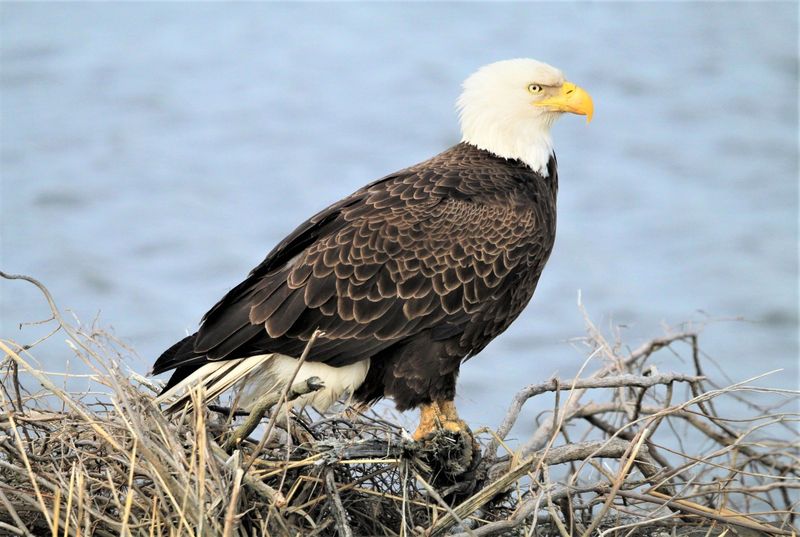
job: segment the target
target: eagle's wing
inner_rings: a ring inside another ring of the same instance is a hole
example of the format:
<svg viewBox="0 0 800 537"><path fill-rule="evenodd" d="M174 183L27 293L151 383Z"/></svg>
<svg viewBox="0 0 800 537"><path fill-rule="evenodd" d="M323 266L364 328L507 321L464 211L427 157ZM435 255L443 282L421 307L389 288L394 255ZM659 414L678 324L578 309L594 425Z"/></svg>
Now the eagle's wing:
<svg viewBox="0 0 800 537"><path fill-rule="evenodd" d="M530 236L531 223L524 214L511 214L506 206L473 201L456 170L425 167L424 171L407 170L372 183L309 219L283 240L243 282L230 291L205 315L199 331L165 352L154 365L155 374L172 368L274 352L298 357L316 328L323 331L308 359L339 367L362 360L395 343L428 329L435 340L458 336L490 297L498 298L509 289L506 276L525 254L525 248L509 247L510 242L537 238Z"/></svg>

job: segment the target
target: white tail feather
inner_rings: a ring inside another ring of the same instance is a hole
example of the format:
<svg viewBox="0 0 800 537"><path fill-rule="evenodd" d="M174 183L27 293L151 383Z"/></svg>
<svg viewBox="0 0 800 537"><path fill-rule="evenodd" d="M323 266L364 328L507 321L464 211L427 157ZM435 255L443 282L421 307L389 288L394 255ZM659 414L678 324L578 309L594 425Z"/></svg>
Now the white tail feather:
<svg viewBox="0 0 800 537"><path fill-rule="evenodd" d="M210 401L237 385L241 388L239 405L246 409L262 395L280 390L289 382L297 367L297 359L287 356L275 354L267 354L245 358L208 363L202 366L155 399L155 404L168 403L167 411L171 411L192 405L190 390L200 384L205 388L205 400ZM310 404L319 411L325 411L346 392L352 393L364 382L371 361L366 360L342 367L334 367L316 362L304 362L297 373L295 383L314 376L319 377L325 385L323 389L298 398L294 405Z"/></svg>

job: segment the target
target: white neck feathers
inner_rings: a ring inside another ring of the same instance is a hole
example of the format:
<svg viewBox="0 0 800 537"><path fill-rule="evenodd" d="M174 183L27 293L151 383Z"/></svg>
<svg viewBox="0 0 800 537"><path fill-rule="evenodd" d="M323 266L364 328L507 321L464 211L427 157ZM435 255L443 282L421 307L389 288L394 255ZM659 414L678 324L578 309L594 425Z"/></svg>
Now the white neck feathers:
<svg viewBox="0 0 800 537"><path fill-rule="evenodd" d="M545 124L540 122L500 124L486 120L480 117L462 113L462 141L506 159L517 159L523 162L534 171L546 177L548 173L547 165L553 153L553 145L550 133L550 121Z"/></svg>

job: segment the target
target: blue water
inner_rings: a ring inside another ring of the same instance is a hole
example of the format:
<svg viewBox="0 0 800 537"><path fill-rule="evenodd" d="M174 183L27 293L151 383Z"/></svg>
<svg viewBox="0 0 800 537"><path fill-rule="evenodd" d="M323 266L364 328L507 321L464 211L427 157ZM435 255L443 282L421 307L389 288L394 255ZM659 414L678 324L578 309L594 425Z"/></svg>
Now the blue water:
<svg viewBox="0 0 800 537"><path fill-rule="evenodd" d="M762 384L790 388L798 385L798 8L796 3L366 4L1 4L0 9L0 140L2 269L33 275L47 284L61 306L89 324L96 317L139 352L131 367L145 373L155 355L195 326L201 315L304 218L367 182L443 150L459 139L454 103L461 81L479 66L499 59L528 56L556 65L594 96L597 114L589 127L578 117L564 117L553 131L560 164L559 226L556 247L532 304L514 326L462 369L458 405L471 423L497 424L514 390L552 375L573 376L586 355L576 339L585 333L577 291L595 322L603 329L616 328L631 347L681 322L710 323L701 339L702 347L734 381L782 367ZM33 287L0 280L2 336L32 342L39 328L17 329L17 322L47 317L47 309ZM50 370L64 369L64 337L55 337L35 352ZM666 352L656 360L660 370L689 367ZM531 408L550 408L544 399Z"/></svg>

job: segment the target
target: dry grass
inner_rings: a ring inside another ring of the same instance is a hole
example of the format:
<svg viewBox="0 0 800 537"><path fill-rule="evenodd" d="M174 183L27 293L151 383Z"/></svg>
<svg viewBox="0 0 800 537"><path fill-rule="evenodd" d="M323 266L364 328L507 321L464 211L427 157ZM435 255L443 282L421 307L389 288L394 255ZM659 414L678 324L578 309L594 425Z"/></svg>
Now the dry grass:
<svg viewBox="0 0 800 537"><path fill-rule="evenodd" d="M674 333L629 352L618 342L609 342L588 320L587 365L576 379L553 379L526 387L515 396L499 428L478 431L484 458L474 469L459 476L443 475L442 448L419 450L396 425L373 414L346 413L313 419L306 413L272 420L270 438L242 441L232 453L222 448L239 422L208 410L167 417L151 403L159 386L125 368L127 351L102 332L66 323L51 300L53 329L68 339L64 354L84 360L103 394L66 392L35 364L36 344L24 346L8 339L0 340L3 355L0 427L0 534L31 535L243 536L248 535L538 535L577 536L680 535L793 535L800 485L797 392L762 388L755 379L722 387L709 382L701 368L708 363L700 351L697 332ZM535 433L509 447L505 441L530 397L553 397L553 411L541 416ZM715 409L723 399L739 404L735 415L718 415ZM659 372L650 366L654 356L683 372Z"/></svg>

